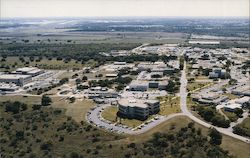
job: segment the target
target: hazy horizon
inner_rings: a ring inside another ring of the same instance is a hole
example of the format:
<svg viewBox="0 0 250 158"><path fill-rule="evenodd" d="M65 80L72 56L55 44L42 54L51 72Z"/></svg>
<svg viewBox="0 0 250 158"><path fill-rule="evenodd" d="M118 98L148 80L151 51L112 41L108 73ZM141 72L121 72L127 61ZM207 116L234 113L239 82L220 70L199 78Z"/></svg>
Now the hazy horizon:
<svg viewBox="0 0 250 158"><path fill-rule="evenodd" d="M249 0L219 0L172 0L136 0L138 1L130 0L73 0L69 1L65 0L45 0L41 1L37 0L22 0L20 3L20 0L0 0L1 18L62 18L60 17L69 18L81 18L83 17L88 18L96 17L94 18L117 17L187 17L187 18L194 17L204 18L237 17L249 17Z"/></svg>

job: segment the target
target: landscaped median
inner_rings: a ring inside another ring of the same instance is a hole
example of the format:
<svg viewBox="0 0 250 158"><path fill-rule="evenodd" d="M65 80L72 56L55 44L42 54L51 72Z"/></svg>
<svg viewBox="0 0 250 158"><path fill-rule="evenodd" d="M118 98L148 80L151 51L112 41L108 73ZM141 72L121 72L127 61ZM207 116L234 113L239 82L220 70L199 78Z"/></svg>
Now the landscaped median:
<svg viewBox="0 0 250 158"><path fill-rule="evenodd" d="M162 97L158 98L160 99L160 110L159 114L164 116L176 113L180 113L181 112L180 105L180 97L176 96L164 96L166 97Z"/></svg>
<svg viewBox="0 0 250 158"><path fill-rule="evenodd" d="M188 83L187 87L187 91L190 92L194 92L202 89L213 85L215 83L209 82L190 82L192 83Z"/></svg>

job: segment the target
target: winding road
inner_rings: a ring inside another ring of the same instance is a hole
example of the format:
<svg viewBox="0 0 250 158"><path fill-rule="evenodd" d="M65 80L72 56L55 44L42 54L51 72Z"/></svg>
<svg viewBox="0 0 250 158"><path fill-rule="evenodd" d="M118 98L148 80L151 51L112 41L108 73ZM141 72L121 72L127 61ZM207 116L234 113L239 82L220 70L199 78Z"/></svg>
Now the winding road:
<svg viewBox="0 0 250 158"><path fill-rule="evenodd" d="M159 119L153 121L145 125L138 129L134 130L131 128L126 128L120 125L116 125L106 121L106 120L102 118L101 113L104 108L106 108L112 105L102 105L98 106L88 114L87 119L89 123L97 125L99 127L107 129L114 132L131 134L135 135L144 133L162 123L172 118L179 116L186 116L188 117L195 122L199 124L208 128L214 128L218 130L219 132L223 134L237 139L247 143L250 143L250 139L239 135L234 134L232 131L232 127L236 125L238 123L243 121L243 119L247 117L247 112L246 115L245 113L243 118L237 121L237 123L231 123L231 126L228 128L222 128L214 126L194 116L189 110L187 106L187 89L186 68L186 63L184 63L184 68L181 72L181 77L180 81L181 81L180 91L179 96L180 94L180 101L181 113L177 113L166 116L159 116ZM223 83L217 83L220 84L225 84Z"/></svg>
<svg viewBox="0 0 250 158"><path fill-rule="evenodd" d="M196 117L188 110L187 103L187 92L186 88L187 86L186 71L186 62L184 65L184 69L182 71L181 77L180 82L181 80L180 95L180 104L182 112L185 115L191 119L195 122L208 128L212 128L212 127L219 131L221 133L232 137L245 142L248 143L250 143L250 139L243 137L239 135L237 135L232 132L232 128L224 128L216 127Z"/></svg>

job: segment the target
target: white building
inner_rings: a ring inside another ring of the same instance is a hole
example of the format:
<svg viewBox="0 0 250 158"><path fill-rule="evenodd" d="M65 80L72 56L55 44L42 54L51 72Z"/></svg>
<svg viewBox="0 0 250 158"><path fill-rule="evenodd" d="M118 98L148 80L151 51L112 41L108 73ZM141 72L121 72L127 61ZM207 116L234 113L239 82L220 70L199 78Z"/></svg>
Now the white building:
<svg viewBox="0 0 250 158"><path fill-rule="evenodd" d="M224 107L225 112L226 111L233 112L236 111L234 110L238 108L241 109L242 107L242 105L241 104L233 103L234 104L229 104Z"/></svg>
<svg viewBox="0 0 250 158"><path fill-rule="evenodd" d="M11 74L4 74L0 75L0 82L9 83L14 83L19 86L22 86L32 81L32 77L31 75L27 75Z"/></svg>
<svg viewBox="0 0 250 158"><path fill-rule="evenodd" d="M147 91L148 87L148 82L146 81L133 80L130 84L129 86L129 90L134 91Z"/></svg>
<svg viewBox="0 0 250 158"><path fill-rule="evenodd" d="M243 97L238 99L235 99L235 103L243 105L246 103L250 103L250 97L246 96Z"/></svg>
<svg viewBox="0 0 250 158"><path fill-rule="evenodd" d="M5 92L6 91L13 92L19 89L19 88L16 84L12 84L0 83L0 91L4 91Z"/></svg>
<svg viewBox="0 0 250 158"><path fill-rule="evenodd" d="M44 71L44 70L36 68L37 67L22 67L24 68L19 68L15 71L12 72L12 74L20 74L27 75L31 75L32 77L37 76L45 72Z"/></svg>
<svg viewBox="0 0 250 158"><path fill-rule="evenodd" d="M118 107L119 109L118 114L123 117L134 118L138 119L143 120L147 119L149 115L155 114L159 112L160 110L160 104L158 100L143 100L131 98L123 98L118 101Z"/></svg>

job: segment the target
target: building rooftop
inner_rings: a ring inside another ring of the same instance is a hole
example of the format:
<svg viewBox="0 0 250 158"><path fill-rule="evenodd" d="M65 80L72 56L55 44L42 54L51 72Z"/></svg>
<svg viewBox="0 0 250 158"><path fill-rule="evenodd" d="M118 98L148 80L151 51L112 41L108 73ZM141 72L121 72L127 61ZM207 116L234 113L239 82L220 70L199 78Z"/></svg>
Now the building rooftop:
<svg viewBox="0 0 250 158"><path fill-rule="evenodd" d="M132 107L147 108L149 106L148 103L151 104L153 104L159 102L158 100L145 100L133 98L123 98L119 100L118 103L123 106Z"/></svg>
<svg viewBox="0 0 250 158"><path fill-rule="evenodd" d="M123 98L119 100L118 103L123 106L132 107L147 108L148 106L145 102L145 100L143 100L132 98Z"/></svg>
<svg viewBox="0 0 250 158"><path fill-rule="evenodd" d="M238 108L242 108L242 105L240 104L235 103L233 104L229 104L225 106L225 108L234 109Z"/></svg>
<svg viewBox="0 0 250 158"><path fill-rule="evenodd" d="M2 74L1 76L0 74L0 79L18 79L32 77L30 75L26 75L12 74Z"/></svg>
<svg viewBox="0 0 250 158"><path fill-rule="evenodd" d="M19 68L15 71L23 72L27 72L35 70L40 70L38 68L34 67L22 67L24 68Z"/></svg>

